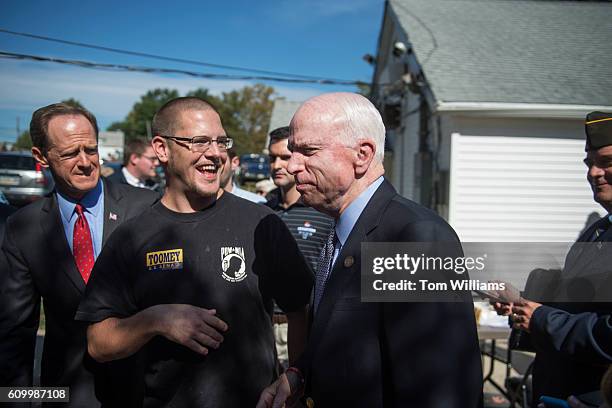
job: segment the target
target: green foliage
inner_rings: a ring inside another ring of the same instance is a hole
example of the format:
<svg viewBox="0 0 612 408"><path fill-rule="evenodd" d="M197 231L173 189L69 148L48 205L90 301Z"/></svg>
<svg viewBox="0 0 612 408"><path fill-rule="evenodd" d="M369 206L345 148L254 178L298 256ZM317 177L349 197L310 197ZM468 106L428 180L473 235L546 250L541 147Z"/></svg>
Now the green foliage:
<svg viewBox="0 0 612 408"><path fill-rule="evenodd" d="M237 154L256 152L261 152L264 148L271 115L275 99L274 88L261 84L257 84L253 86L248 86L241 89L223 93L219 110L227 133L235 139Z"/></svg>
<svg viewBox="0 0 612 408"><path fill-rule="evenodd" d="M223 125L228 135L235 139L236 150L238 154L263 151L268 129L275 98L274 88L260 84L252 86L247 86L239 90L223 93L220 97L210 94L207 89L201 88L188 92L186 96L195 96L207 101L219 111ZM128 140L146 135L146 121L151 121L155 112L166 102L179 96L178 91L166 89L155 89L144 94L123 121L112 123L107 130L122 130Z"/></svg>
<svg viewBox="0 0 612 408"><path fill-rule="evenodd" d="M62 100L61 102L69 105L75 107L82 109L86 109L79 101L73 98L68 98L70 99Z"/></svg>
<svg viewBox="0 0 612 408"><path fill-rule="evenodd" d="M159 89L159 88L147 92L139 101L135 103L132 109L124 120L120 122L115 122L108 127L109 131L120 130L124 132L126 142L132 139L146 137L147 135L147 122L150 124L155 113L163 104L172 99L179 97L178 91L173 89Z"/></svg>
<svg viewBox="0 0 612 408"><path fill-rule="evenodd" d="M32 146L32 142L30 136L29 131L26 130L21 133L13 146L13 150L30 150Z"/></svg>
<svg viewBox="0 0 612 408"><path fill-rule="evenodd" d="M357 85L357 90L356 92L368 98L370 97L371 93L371 85L363 82L359 82Z"/></svg>

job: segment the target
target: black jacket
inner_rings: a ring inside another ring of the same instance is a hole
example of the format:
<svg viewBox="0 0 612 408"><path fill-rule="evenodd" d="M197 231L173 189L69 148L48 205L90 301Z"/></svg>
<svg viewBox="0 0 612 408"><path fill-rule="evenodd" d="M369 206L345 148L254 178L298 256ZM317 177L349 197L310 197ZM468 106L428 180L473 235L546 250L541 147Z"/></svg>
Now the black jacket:
<svg viewBox="0 0 612 408"><path fill-rule="evenodd" d="M482 372L473 305L469 296L465 302L395 303L361 302L361 242L450 242L452 246L458 247L459 241L454 231L444 220L428 209L398 195L390 183L384 181L366 206L341 250L332 270L316 314L312 320L311 332L305 352L296 364L306 377L306 396L311 397L316 407L416 407L473 408L482 406Z"/></svg>
<svg viewBox="0 0 612 408"><path fill-rule="evenodd" d="M31 386L33 378L34 347L39 320L41 297L44 305L46 325L41 372L41 386L70 386L70 407L95 407L99 405L94 392L94 373L101 368L87 355L86 325L75 321L74 316L85 289L85 284L76 266L66 238L55 194L51 194L19 210L8 219L2 249L7 261L0 271L1 286L0 293L0 386ZM126 220L139 214L159 197L154 192L129 186L104 182L104 212L103 245L117 226Z"/></svg>

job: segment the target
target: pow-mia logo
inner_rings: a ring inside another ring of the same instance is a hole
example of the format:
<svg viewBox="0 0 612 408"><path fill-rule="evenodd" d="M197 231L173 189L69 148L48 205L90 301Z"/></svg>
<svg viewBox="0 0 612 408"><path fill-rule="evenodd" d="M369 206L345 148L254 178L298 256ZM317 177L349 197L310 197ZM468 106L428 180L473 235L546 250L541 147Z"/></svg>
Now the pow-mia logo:
<svg viewBox="0 0 612 408"><path fill-rule="evenodd" d="M170 250L166 250L154 252L150 252L146 254L146 262L148 270L163 270L178 269L182 268L183 264L183 249L172 249Z"/></svg>
<svg viewBox="0 0 612 408"><path fill-rule="evenodd" d="M222 271L223 269L222 277L229 282L240 282L246 278L246 265L244 253L244 249L241 247L221 247Z"/></svg>
<svg viewBox="0 0 612 408"><path fill-rule="evenodd" d="M311 226L311 222L305 221L303 226L299 226L297 229L298 233L300 234L301 238L306 240L307 239L316 233L317 230Z"/></svg>

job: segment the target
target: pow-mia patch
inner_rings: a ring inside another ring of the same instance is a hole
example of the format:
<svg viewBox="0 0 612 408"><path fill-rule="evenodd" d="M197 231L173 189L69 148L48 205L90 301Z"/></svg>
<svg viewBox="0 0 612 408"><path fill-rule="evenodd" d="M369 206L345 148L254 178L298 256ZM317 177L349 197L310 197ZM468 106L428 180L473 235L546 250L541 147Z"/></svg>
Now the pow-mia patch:
<svg viewBox="0 0 612 408"><path fill-rule="evenodd" d="M296 229L300 235L302 239L307 239L316 233L316 229L312 227L311 223L307 221L305 221L304 226L300 226Z"/></svg>
<svg viewBox="0 0 612 408"><path fill-rule="evenodd" d="M179 269L183 267L183 249L172 249L170 250L166 250L154 252L150 252L146 254L146 262L148 270L164 270Z"/></svg>
<svg viewBox="0 0 612 408"><path fill-rule="evenodd" d="M222 276L224 280L231 282L240 282L246 278L246 264L243 247L221 247L222 271L223 269Z"/></svg>

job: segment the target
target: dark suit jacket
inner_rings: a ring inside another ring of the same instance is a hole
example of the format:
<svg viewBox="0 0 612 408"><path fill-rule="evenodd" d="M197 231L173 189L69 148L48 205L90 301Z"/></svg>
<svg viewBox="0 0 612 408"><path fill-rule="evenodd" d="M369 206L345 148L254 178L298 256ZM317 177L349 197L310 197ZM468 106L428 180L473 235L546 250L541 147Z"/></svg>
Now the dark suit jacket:
<svg viewBox="0 0 612 408"><path fill-rule="evenodd" d="M107 180L112 182L115 183L124 184L128 184L128 183L123 173L123 168L122 166L119 170L115 171L110 175L106 177Z"/></svg>
<svg viewBox="0 0 612 408"><path fill-rule="evenodd" d="M306 380L306 395L312 397L316 407L363 407L468 408L482 406L482 372L473 305L469 295L465 302L449 303L361 303L360 298L361 242L423 242L446 241L458 244L458 238L450 226L433 212L398 195L389 182L385 181L378 189L362 213L336 260L316 314L313 319L307 349L296 365L304 373ZM353 257L354 263L344 262L349 256Z"/></svg>
<svg viewBox="0 0 612 408"><path fill-rule="evenodd" d="M77 269L66 238L55 194L51 194L21 209L8 219L3 249L8 265L1 270L2 287L0 297L0 385L32 385L35 337L39 323L40 299L43 298L46 324L41 373L41 386L70 386L70 405L77 407L94 407L99 405L94 394L93 372L99 368L86 353L86 325L74 321L74 316L85 289L85 284ZM156 194L147 190L104 182L104 212L103 245L117 226L126 220L139 214L157 198Z"/></svg>
<svg viewBox="0 0 612 408"><path fill-rule="evenodd" d="M123 173L123 167L116 171L106 178L109 182L129 185ZM152 180L148 180L144 183L146 184L146 188L159 193L160 194L159 198L163 194L163 190L159 184Z"/></svg>
<svg viewBox="0 0 612 408"><path fill-rule="evenodd" d="M607 243L601 249L596 243L584 245L594 233L594 226L590 226L579 238L568 254L555 295L560 302L546 304L536 309L530 321L530 335L524 334L536 351L533 375L534 403L542 394L564 399L571 395L577 395L599 390L601 379L612 359L612 303L592 302L583 302L585 295L591 292L595 296L599 294L609 299L612 295L612 232L612 227L602 236L602 241ZM595 273L606 279L599 284L591 286L579 281L582 276ZM572 298L580 300L580 302L567 302ZM581 290L580 297L574 292Z"/></svg>
<svg viewBox="0 0 612 408"><path fill-rule="evenodd" d="M0 203L0 245L1 245L4 234L5 224L6 224L6 220L16 209L8 204L4 204Z"/></svg>

